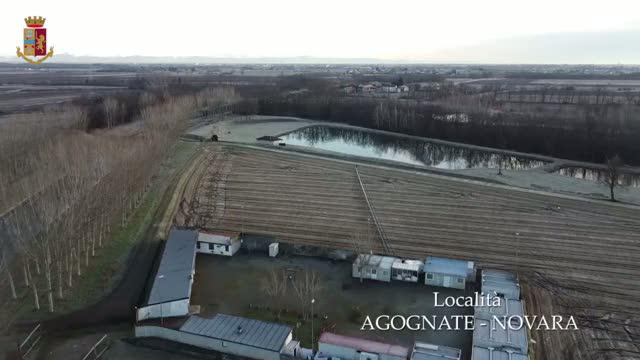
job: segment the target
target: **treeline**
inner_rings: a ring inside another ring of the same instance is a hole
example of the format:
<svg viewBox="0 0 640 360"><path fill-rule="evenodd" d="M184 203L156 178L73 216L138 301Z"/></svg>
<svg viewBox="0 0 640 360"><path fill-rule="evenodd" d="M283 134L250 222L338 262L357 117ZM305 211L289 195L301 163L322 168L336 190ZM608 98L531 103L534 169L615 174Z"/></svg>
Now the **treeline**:
<svg viewBox="0 0 640 360"><path fill-rule="evenodd" d="M483 99L478 99L478 106L467 104L461 107L466 116L450 116L460 114L448 106L437 106L409 100L398 100L309 95L305 96L273 96L239 103L236 111L269 115L295 116L319 120L342 122L353 125L485 146L569 159L602 163L617 153L627 164L640 165L640 124L636 121L637 107L626 108L585 106L580 119L570 119L537 114L505 113L494 113L483 110L488 108Z"/></svg>
<svg viewBox="0 0 640 360"><path fill-rule="evenodd" d="M136 101L129 103L127 98L106 98L100 103L68 105L36 113L16 115L4 120L0 127L0 272L4 285L0 300L17 299L23 288L29 288L32 306L38 310L43 300L49 312L55 311L56 301L71 296L80 277L91 267L92 261L108 243L114 231L125 224L142 200L167 153L185 128L195 109L213 107L235 101L236 96L232 88L206 90L195 94L173 95L169 92L140 94ZM103 107L99 124L94 122L99 116L91 113L99 106ZM115 126L129 121L129 125Z"/></svg>

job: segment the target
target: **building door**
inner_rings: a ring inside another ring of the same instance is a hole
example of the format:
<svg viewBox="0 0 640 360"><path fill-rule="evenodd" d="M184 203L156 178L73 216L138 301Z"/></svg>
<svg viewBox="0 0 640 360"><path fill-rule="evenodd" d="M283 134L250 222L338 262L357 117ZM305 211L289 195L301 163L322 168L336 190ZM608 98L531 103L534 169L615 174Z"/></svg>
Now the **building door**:
<svg viewBox="0 0 640 360"><path fill-rule="evenodd" d="M444 275L443 282L443 286L446 287L450 287L451 279L451 277L446 275Z"/></svg>

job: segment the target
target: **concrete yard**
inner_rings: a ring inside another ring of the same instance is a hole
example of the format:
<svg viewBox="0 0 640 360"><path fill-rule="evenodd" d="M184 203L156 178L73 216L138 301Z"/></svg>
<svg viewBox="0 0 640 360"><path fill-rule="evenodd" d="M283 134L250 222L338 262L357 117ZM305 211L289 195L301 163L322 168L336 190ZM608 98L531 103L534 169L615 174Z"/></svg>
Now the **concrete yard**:
<svg viewBox="0 0 640 360"><path fill-rule="evenodd" d="M632 344L640 338L638 323L640 287L640 210L634 207L489 184L380 166L359 165L359 170L376 214L388 237L390 247L397 255L420 258L428 254L476 261L478 265L505 268L518 271L532 295L542 290L557 296L550 300L539 296L527 306L544 311L580 313L585 319L615 313L616 323L626 324L629 330L620 334L593 335L594 329L609 329L608 324L600 326L586 320L581 323L583 331L564 336L609 339L617 336ZM291 153L228 145L211 145L212 158L202 164L203 172L194 182L185 200L192 206L182 210L212 230L241 231L273 235L281 241L353 250L352 237L355 232L367 229L370 215L355 173L354 163ZM541 349L549 339L558 339L561 335L550 337L539 333L534 335ZM382 244L378 244L376 251L382 252Z"/></svg>

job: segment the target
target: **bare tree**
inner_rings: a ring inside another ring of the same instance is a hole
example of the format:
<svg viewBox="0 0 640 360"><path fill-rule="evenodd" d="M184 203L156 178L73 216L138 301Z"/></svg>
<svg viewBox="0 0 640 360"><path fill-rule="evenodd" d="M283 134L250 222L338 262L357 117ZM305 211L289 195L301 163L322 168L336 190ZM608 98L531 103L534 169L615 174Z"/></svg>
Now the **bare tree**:
<svg viewBox="0 0 640 360"><path fill-rule="evenodd" d="M359 269L360 281L363 282L365 270L373 254L373 250L376 236L372 227L369 223L363 231L354 232L351 237L353 248L357 256L356 261L356 265Z"/></svg>
<svg viewBox="0 0 640 360"><path fill-rule="evenodd" d="M114 126L118 115L119 107L119 103L116 99L112 97L107 97L103 102L104 109L105 113L105 119L107 127L110 128Z"/></svg>
<svg viewBox="0 0 640 360"><path fill-rule="evenodd" d="M612 158L608 159L606 165L607 165L606 174L604 181L609 188L610 192L610 201L616 201L614 191L615 187L619 186L620 174L620 170L623 165L623 162L619 156L617 154Z"/></svg>
<svg viewBox="0 0 640 360"><path fill-rule="evenodd" d="M261 289L269 300L271 309L276 311L276 316L279 317L280 315L287 291L287 278L285 272L281 269L271 269L267 274L266 278L263 279L261 283Z"/></svg>
<svg viewBox="0 0 640 360"><path fill-rule="evenodd" d="M302 315L305 320L309 318L309 308L312 300L317 299L317 296L322 289L319 275L316 271L305 268L302 274L297 274L292 283L292 287L298 301Z"/></svg>
<svg viewBox="0 0 640 360"><path fill-rule="evenodd" d="M4 252L3 249L0 249L0 273L4 272L3 271L7 273L7 277L9 282L11 293L11 295L14 300L18 298L17 297L15 285L13 277L7 260Z"/></svg>

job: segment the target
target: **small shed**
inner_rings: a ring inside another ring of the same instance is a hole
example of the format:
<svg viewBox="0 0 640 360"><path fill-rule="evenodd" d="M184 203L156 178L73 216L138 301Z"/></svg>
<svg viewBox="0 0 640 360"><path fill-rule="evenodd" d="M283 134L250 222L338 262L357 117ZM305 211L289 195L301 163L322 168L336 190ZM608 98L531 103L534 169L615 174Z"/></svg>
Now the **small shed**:
<svg viewBox="0 0 640 360"><path fill-rule="evenodd" d="M136 320L141 321L147 319L186 316L189 312L190 298L194 272L195 258L195 247L198 236L197 230L183 230L174 228L170 232L167 240L149 293L145 304L136 310Z"/></svg>
<svg viewBox="0 0 640 360"><path fill-rule="evenodd" d="M414 345L413 351L410 358L412 360L460 360L462 351L460 349L444 346L420 342L415 342Z"/></svg>
<svg viewBox="0 0 640 360"><path fill-rule="evenodd" d="M199 253L211 254L227 256L232 256L241 248L241 240L238 233L222 232L215 232L217 233L201 231L198 234L198 238L196 250Z"/></svg>
<svg viewBox="0 0 640 360"><path fill-rule="evenodd" d="M359 254L352 266L352 275L354 278L378 280L379 281L390 282L391 278L391 273L392 265L397 258L377 255L363 254Z"/></svg>
<svg viewBox="0 0 640 360"><path fill-rule="evenodd" d="M324 332L321 335L318 341L318 357L326 358L333 357L348 360L407 360L409 353L409 349L405 347L374 341Z"/></svg>
<svg viewBox="0 0 640 360"><path fill-rule="evenodd" d="M518 353L510 349L502 350L503 349L486 348L474 346L472 350L472 355L471 360L529 360L529 356L524 354Z"/></svg>
<svg viewBox="0 0 640 360"><path fill-rule="evenodd" d="M474 263L470 261L442 258L429 256L426 259L424 267L425 277L425 285L438 286L450 288L465 289L466 283L468 281L472 281L475 275L475 270Z"/></svg>
<svg viewBox="0 0 640 360"><path fill-rule="evenodd" d="M272 257L277 257L279 252L279 243L275 242L269 245L269 256Z"/></svg>
<svg viewBox="0 0 640 360"><path fill-rule="evenodd" d="M513 299L517 300L520 299L520 287L519 280L516 274L507 271L491 269L483 269L481 279L481 292L484 294L493 294L508 299Z"/></svg>
<svg viewBox="0 0 640 360"><path fill-rule="evenodd" d="M489 320L475 319L473 335L473 342L474 346L489 348L501 348L505 350L509 349L516 353L528 354L528 350L527 327L523 326L516 330L511 328L506 323L504 328L493 320Z"/></svg>
<svg viewBox="0 0 640 360"><path fill-rule="evenodd" d="M392 279L402 281L413 282L417 283L419 279L419 275L422 270L424 263L418 260L400 259L396 259L392 265Z"/></svg>

